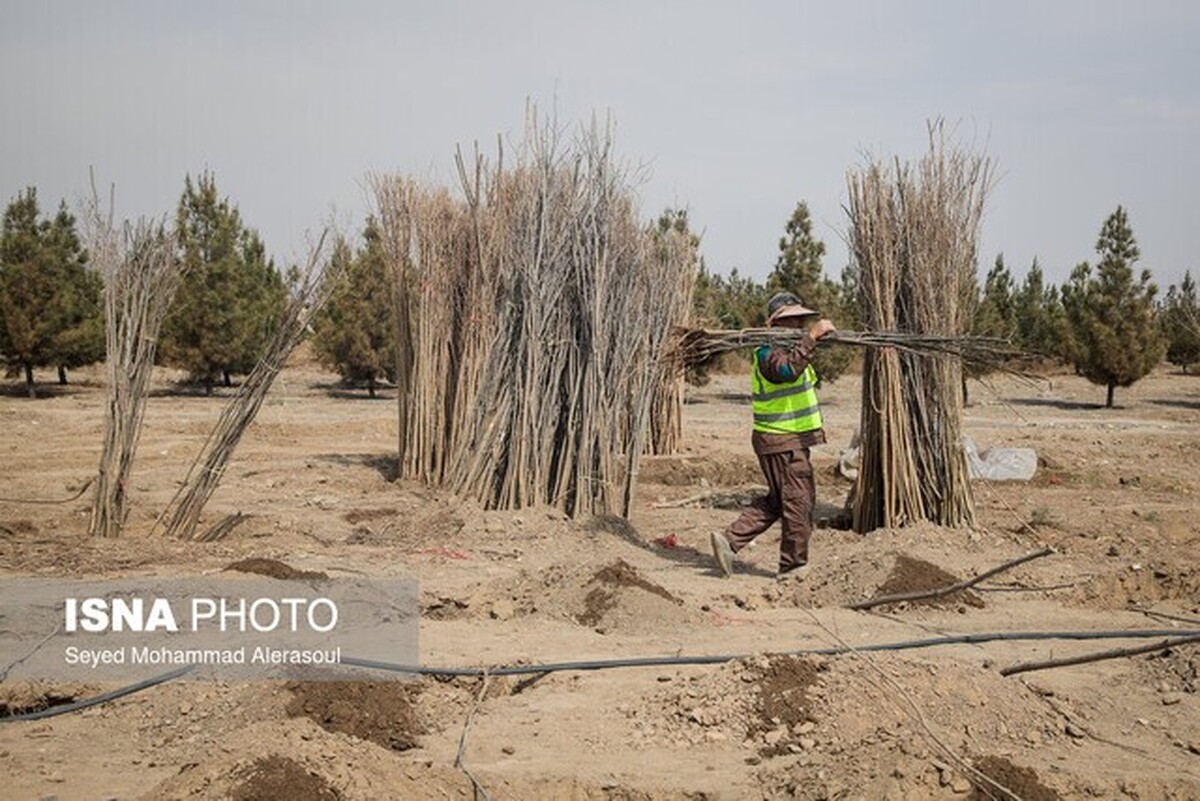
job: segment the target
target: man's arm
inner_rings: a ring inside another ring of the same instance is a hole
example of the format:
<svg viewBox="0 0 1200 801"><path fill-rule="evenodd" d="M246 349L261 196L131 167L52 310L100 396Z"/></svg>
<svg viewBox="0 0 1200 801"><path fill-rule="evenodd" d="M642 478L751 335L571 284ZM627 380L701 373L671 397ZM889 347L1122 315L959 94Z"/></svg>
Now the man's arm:
<svg viewBox="0 0 1200 801"><path fill-rule="evenodd" d="M760 371L767 380L773 383L790 383L796 380L804 371L811 361L817 346L817 341L827 333L836 329L829 320L822 319L813 325L792 347L776 346L761 346L756 355Z"/></svg>
<svg viewBox="0 0 1200 801"><path fill-rule="evenodd" d="M802 374L810 362L816 348L816 341L810 334L806 334L791 347L777 345L773 346L765 345L761 346L756 354L760 371L767 380L776 384L784 384L793 382Z"/></svg>

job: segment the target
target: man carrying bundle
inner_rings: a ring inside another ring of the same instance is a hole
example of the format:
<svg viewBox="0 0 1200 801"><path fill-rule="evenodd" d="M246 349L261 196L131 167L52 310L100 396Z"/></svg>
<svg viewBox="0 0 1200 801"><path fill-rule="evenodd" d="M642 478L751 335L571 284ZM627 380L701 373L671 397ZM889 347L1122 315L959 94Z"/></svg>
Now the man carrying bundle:
<svg viewBox="0 0 1200 801"><path fill-rule="evenodd" d="M836 329L827 318L814 321L818 313L804 306L796 296L787 292L774 295L767 304L768 326L797 329L811 324L809 331L792 346L763 344L754 354L751 373L754 425L751 443L769 487L768 494L749 505L724 533L712 532L711 543L716 560L725 577L732 575L734 554L782 517L782 530L778 576L799 576L807 563L815 502L815 484L810 458L810 447L826 442L815 387L818 376L810 363L819 339Z"/></svg>

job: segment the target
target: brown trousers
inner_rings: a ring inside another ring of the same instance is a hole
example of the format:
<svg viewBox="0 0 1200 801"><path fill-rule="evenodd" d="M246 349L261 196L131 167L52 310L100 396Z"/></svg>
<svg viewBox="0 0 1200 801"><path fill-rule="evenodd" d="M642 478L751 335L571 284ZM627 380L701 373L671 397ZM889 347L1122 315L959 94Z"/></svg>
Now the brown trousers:
<svg viewBox="0 0 1200 801"><path fill-rule="evenodd" d="M758 459L770 491L744 509L742 513L727 529L725 534L734 552L738 551L782 517L779 570L783 572L807 564L815 503L815 482L808 448L798 448L792 451L772 454L759 454Z"/></svg>

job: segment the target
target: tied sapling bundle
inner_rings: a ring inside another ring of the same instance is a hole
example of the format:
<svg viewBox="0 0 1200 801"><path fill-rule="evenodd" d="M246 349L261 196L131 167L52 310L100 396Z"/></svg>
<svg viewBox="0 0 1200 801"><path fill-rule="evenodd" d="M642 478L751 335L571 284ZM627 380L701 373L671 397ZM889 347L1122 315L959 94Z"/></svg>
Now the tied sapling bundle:
<svg viewBox="0 0 1200 801"><path fill-rule="evenodd" d="M657 360L674 326L686 323L698 261L695 242L673 225L647 225L637 212L638 171L614 156L614 128L594 123L569 140L552 120L541 120L531 106L524 138L492 160L459 154L456 162L461 194L400 176L380 175L372 179L384 249L394 281L397 313L398 474L478 501L490 510L552 505L572 516L630 511L641 454L678 447L682 375L669 374Z"/></svg>
<svg viewBox="0 0 1200 801"><path fill-rule="evenodd" d="M874 349L887 348L922 356L958 358L965 362L998 367L1022 355L1006 339L986 337L930 335L891 331L866 332L834 331L825 335L817 344L840 344ZM806 334L805 330L778 328L751 328L734 330L678 329L666 357L667 363L679 369L701 366L725 353L768 345L792 346Z"/></svg>
<svg viewBox="0 0 1200 801"><path fill-rule="evenodd" d="M864 324L872 330L901 332L910 342L955 341L966 344L975 284L977 241L984 199L991 184L992 164L987 158L946 147L941 122L929 126L929 152L915 165L875 161L848 175L851 258L859 277L859 311ZM862 532L924 520L947 526L971 525L974 507L962 439L962 363L957 359L922 359L918 349L871 348L864 361L860 430L860 468L851 503L854 530ZM976 344L963 345L977 356Z"/></svg>

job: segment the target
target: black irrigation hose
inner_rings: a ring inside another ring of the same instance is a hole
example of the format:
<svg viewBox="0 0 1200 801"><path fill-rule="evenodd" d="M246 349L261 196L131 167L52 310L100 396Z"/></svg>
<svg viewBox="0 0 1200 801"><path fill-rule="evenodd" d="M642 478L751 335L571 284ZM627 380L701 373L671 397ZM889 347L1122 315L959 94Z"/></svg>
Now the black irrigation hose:
<svg viewBox="0 0 1200 801"><path fill-rule="evenodd" d="M538 675L563 671L587 671L617 668L719 664L752 656L748 654L726 655L642 657L505 666L494 668L443 668L406 665L348 657L341 659L341 664L371 669L436 677L478 677L483 675L498 676ZM945 645L1008 641L1128 639L1200 635L1200 629L1144 629L1138 630L1082 631L990 632L946 636L889 643L802 649L779 652L791 656L829 656L857 652L902 651Z"/></svg>
<svg viewBox="0 0 1200 801"><path fill-rule="evenodd" d="M719 664L742 658L747 655L727 655L656 657L637 657L601 660L551 663L532 665L515 665L492 668L445 668L408 665L347 657L342 658L341 664L350 666L384 671L445 678L458 677L506 676L538 675L563 671L589 671L614 668L677 665L698 665Z"/></svg>
<svg viewBox="0 0 1200 801"><path fill-rule="evenodd" d="M492 668L423 667L347 657L340 661L343 665L417 675L440 677L470 677L536 675L565 671L588 671L615 668L719 664L752 656L748 654L728 655L643 657L549 663L534 665L514 665ZM956 644L973 644L997 641L1136 639L1165 637L1200 636L1200 629L1135 629L1131 630L1081 631L988 632L946 636L889 643L803 649L781 652L785 655L798 656L838 655L853 652L901 651ZM193 666L185 666L95 697L34 712L18 714L0 718L0 722L39 720L84 709L144 690L182 676L192 670Z"/></svg>
<svg viewBox="0 0 1200 801"><path fill-rule="evenodd" d="M193 666L188 665L91 698L54 706L38 711L15 714L0 718L0 722L27 721L39 720L92 707L135 693L180 677L193 670Z"/></svg>

